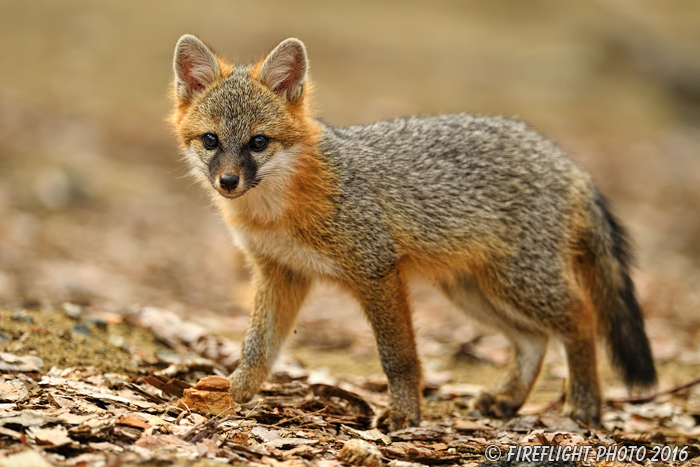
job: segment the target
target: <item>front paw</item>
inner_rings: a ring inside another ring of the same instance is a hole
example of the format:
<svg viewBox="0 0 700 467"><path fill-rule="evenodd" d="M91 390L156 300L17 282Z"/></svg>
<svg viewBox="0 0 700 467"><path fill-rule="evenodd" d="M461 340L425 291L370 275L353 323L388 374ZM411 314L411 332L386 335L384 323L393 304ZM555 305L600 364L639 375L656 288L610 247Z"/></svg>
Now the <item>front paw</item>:
<svg viewBox="0 0 700 467"><path fill-rule="evenodd" d="M388 408L380 413L373 421L372 426L377 428L384 432L391 432L407 428L413 426L418 426L420 423L420 414L412 414L408 412L403 412L392 408Z"/></svg>
<svg viewBox="0 0 700 467"><path fill-rule="evenodd" d="M486 417L505 418L509 418L515 415L520 407L520 405L510 397L504 394L484 392L472 400L471 407Z"/></svg>
<svg viewBox="0 0 700 467"><path fill-rule="evenodd" d="M245 372L237 370L229 376L228 380L230 383L230 393L235 402L240 403L244 403L250 401L257 393L263 381L258 382L254 375L249 372Z"/></svg>

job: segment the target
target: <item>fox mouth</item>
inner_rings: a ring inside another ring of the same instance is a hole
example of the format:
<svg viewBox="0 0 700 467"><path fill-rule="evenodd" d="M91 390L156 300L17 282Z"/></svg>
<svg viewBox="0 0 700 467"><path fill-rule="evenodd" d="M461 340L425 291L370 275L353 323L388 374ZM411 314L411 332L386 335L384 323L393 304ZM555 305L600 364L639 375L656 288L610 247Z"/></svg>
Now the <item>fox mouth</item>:
<svg viewBox="0 0 700 467"><path fill-rule="evenodd" d="M244 190L236 192L231 193L224 190L218 189L218 193L223 197L229 199L235 199L240 197L245 194L248 190Z"/></svg>
<svg viewBox="0 0 700 467"><path fill-rule="evenodd" d="M234 199L239 198L258 185L263 178L256 178L250 183L242 183L238 185L234 190L229 191L222 187L218 184L214 184L214 187L221 196L228 199Z"/></svg>

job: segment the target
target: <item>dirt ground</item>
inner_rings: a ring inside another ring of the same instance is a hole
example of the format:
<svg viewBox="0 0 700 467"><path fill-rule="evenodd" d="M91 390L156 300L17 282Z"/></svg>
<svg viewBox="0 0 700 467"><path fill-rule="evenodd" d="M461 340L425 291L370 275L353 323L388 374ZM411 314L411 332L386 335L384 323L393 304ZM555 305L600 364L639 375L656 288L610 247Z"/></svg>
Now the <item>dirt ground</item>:
<svg viewBox="0 0 700 467"><path fill-rule="evenodd" d="M444 2L439 4L356 2L346 5L309 2L292 7L283 2L159 2L13 1L0 4L0 345L5 353L40 356L44 362L40 375L52 369L90 368L134 377L163 369L159 354L173 352L148 330L124 319L147 306L168 310L214 334L238 343L244 332L253 299L247 273L224 226L202 192L187 175L168 124L172 50L179 35L194 32L234 62L256 59L284 37L297 36L307 44L318 109L328 122L343 125L408 114L459 111L518 116L558 142L592 175L633 235L639 260L634 276L660 374L660 389L673 387L700 376L700 64L700 4L691 1L659 2ZM284 357L325 381L383 381L372 336L356 304L331 286L320 284L304 309ZM510 355L504 338L464 317L424 283L414 288L414 319L427 379L436 386L469 384L491 386L497 382ZM559 349L553 345L525 412L537 413L559 397L566 370ZM686 441L700 437L699 392L686 392L679 413L687 416ZM602 361L604 387L607 397L624 397L622 386ZM81 318L71 318L63 303L80 306ZM1 446L11 451L23 445L10 437Z"/></svg>

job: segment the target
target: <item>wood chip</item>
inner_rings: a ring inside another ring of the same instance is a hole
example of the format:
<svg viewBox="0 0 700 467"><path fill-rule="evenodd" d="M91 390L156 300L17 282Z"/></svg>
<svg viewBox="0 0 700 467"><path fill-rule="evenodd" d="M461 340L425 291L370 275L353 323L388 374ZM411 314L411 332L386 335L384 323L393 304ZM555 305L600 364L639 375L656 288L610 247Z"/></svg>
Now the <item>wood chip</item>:
<svg viewBox="0 0 700 467"><path fill-rule="evenodd" d="M178 402L177 406L187 410L195 410L214 415L224 414L231 415L236 413L235 408L235 404L229 391L230 383L224 378L216 376L212 376L201 379L195 386L184 391L184 396Z"/></svg>

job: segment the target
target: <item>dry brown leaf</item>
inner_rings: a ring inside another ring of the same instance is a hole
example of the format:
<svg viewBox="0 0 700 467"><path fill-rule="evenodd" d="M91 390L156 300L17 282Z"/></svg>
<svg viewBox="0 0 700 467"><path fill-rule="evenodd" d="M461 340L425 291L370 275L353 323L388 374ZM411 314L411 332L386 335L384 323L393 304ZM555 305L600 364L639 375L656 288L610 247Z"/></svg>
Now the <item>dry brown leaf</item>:
<svg viewBox="0 0 700 467"><path fill-rule="evenodd" d="M21 433L4 427L0 427L0 435L4 436L18 440L22 439L22 435Z"/></svg>
<svg viewBox="0 0 700 467"><path fill-rule="evenodd" d="M0 458L0 466L5 467L16 467L20 466L33 467L52 467L52 464L45 459L41 454L33 450L25 450L25 451L2 458Z"/></svg>
<svg viewBox="0 0 700 467"><path fill-rule="evenodd" d="M338 455L338 459L348 464L370 467L380 467L382 464L382 454L376 446L360 439L354 439L346 442L344 444Z"/></svg>
<svg viewBox="0 0 700 467"><path fill-rule="evenodd" d="M116 419L115 422L116 425L123 425L144 430L152 426L148 423L135 416L123 416Z"/></svg>
<svg viewBox="0 0 700 467"><path fill-rule="evenodd" d="M269 449L287 449L291 447L296 447L302 445L313 445L318 444L319 440L314 440L302 438L279 438L262 444L263 447Z"/></svg>
<svg viewBox="0 0 700 467"><path fill-rule="evenodd" d="M125 451L122 447L112 443L102 441L104 442L88 442L89 447L94 450L101 451L114 452L119 453Z"/></svg>
<svg viewBox="0 0 700 467"><path fill-rule="evenodd" d="M144 377L144 381L162 391L164 394L181 398L184 394L184 390L193 387L184 381L178 379L172 378L169 379L158 375L149 375Z"/></svg>
<svg viewBox="0 0 700 467"><path fill-rule="evenodd" d="M25 384L18 379L13 378L5 381L0 381L0 402L21 402L26 401L29 397L29 391Z"/></svg>
<svg viewBox="0 0 700 467"><path fill-rule="evenodd" d="M9 425L20 425L26 428L33 426L42 426L51 423L56 423L60 421L58 418L36 410L24 410L22 411L5 411L4 413L0 413L0 426Z"/></svg>
<svg viewBox="0 0 700 467"><path fill-rule="evenodd" d="M463 383L461 384L446 384L440 387L437 393L439 396L448 398L469 396L474 397L486 390L486 387L482 385L470 384Z"/></svg>
<svg viewBox="0 0 700 467"><path fill-rule="evenodd" d="M210 438L205 438L195 444L197 451L200 456L209 457L213 457L217 455L219 448L218 444Z"/></svg>
<svg viewBox="0 0 700 467"><path fill-rule="evenodd" d="M429 427L412 427L390 433L393 440L408 441L415 441L438 442L442 441L443 437L450 434L450 431L445 427L435 426Z"/></svg>
<svg viewBox="0 0 700 467"><path fill-rule="evenodd" d="M280 434L279 430L271 430L261 426L256 426L249 432L254 436L262 440L262 442L267 442L279 439L280 438Z"/></svg>
<svg viewBox="0 0 700 467"><path fill-rule="evenodd" d="M454 422L453 428L458 431L468 432L473 431L492 430L493 428L468 419L459 419Z"/></svg>
<svg viewBox="0 0 700 467"><path fill-rule="evenodd" d="M163 449L172 450L180 448L187 448L191 451L194 450L194 445L183 440L176 436L164 434L165 435L159 435L151 436L145 435L140 437L134 444L138 447L147 449L151 451L157 451Z"/></svg>
<svg viewBox="0 0 700 467"><path fill-rule="evenodd" d="M305 458L312 458L317 451L317 450L307 445L300 445L286 452L286 456L292 457L293 456L297 456Z"/></svg>
<svg viewBox="0 0 700 467"><path fill-rule="evenodd" d="M0 352L0 371L34 372L39 371L43 367L44 363L40 357L32 355L18 356L10 353Z"/></svg>
<svg viewBox="0 0 700 467"><path fill-rule="evenodd" d="M630 433L647 433L655 430L658 428L658 424L655 419L646 419L639 417L633 417L624 423L623 431Z"/></svg>
<svg viewBox="0 0 700 467"><path fill-rule="evenodd" d="M411 462L395 459L386 464L390 467L422 467L425 465L419 463Z"/></svg>
<svg viewBox="0 0 700 467"><path fill-rule="evenodd" d="M427 447L416 444L418 443L396 442L390 446L381 448L381 452L388 457L412 461L416 461L429 464L444 463L451 463L459 461L462 458L460 454L431 449Z"/></svg>
<svg viewBox="0 0 700 467"><path fill-rule="evenodd" d="M70 429L69 430L70 435L78 438L83 438L98 439L102 437L105 437L112 432L113 421L109 419L98 419L97 418L88 420L77 426Z"/></svg>
<svg viewBox="0 0 700 467"><path fill-rule="evenodd" d="M298 459L290 459L283 461L279 461L271 457L263 457L262 462L265 467L305 467L306 465L304 462Z"/></svg>
<svg viewBox="0 0 700 467"><path fill-rule="evenodd" d="M78 407L78 404L70 398L59 394L55 392L48 392L48 397L51 402L55 405L60 408L71 409Z"/></svg>
<svg viewBox="0 0 700 467"><path fill-rule="evenodd" d="M374 442L378 441L385 445L391 444L391 438L377 429L376 428L369 430L358 430L348 426L342 424L341 429L341 433L354 438L358 438L362 439L366 441L370 441Z"/></svg>
<svg viewBox="0 0 700 467"><path fill-rule="evenodd" d="M27 431L30 437L34 438L37 445L42 445L56 447L72 443L74 442L68 435L66 428L61 425L50 428L46 428L30 427Z"/></svg>

